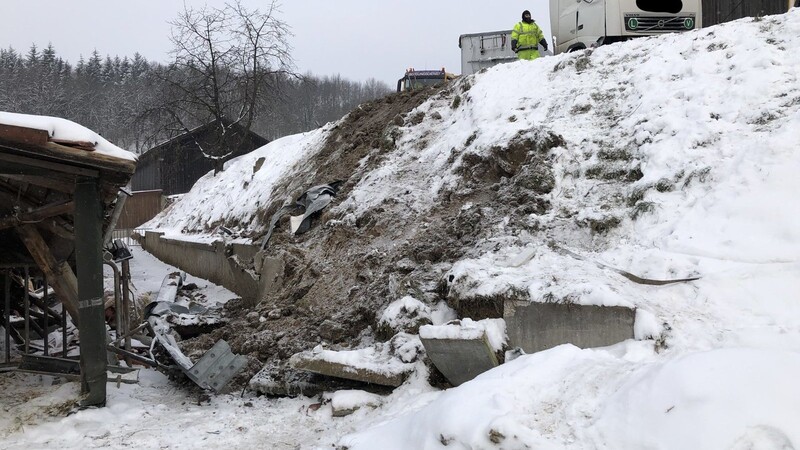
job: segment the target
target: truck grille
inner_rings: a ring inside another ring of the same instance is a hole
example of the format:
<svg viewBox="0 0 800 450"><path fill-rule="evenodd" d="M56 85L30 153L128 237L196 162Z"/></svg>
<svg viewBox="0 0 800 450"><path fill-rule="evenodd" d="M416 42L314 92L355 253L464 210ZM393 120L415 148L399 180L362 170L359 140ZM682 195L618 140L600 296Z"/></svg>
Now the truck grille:
<svg viewBox="0 0 800 450"><path fill-rule="evenodd" d="M686 31L694 29L696 24L694 15L684 16L644 16L632 14L625 14L625 28L627 32L648 34Z"/></svg>

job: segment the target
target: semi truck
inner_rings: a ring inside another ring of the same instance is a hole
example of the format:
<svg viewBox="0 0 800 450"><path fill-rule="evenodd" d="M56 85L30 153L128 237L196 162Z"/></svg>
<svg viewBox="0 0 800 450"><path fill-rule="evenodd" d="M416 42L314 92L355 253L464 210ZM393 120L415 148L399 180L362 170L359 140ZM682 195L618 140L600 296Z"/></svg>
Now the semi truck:
<svg viewBox="0 0 800 450"><path fill-rule="evenodd" d="M435 85L449 81L457 77L455 74L449 73L443 68L440 70L417 70L410 68L405 71L404 76L397 81L397 92L407 91Z"/></svg>
<svg viewBox="0 0 800 450"><path fill-rule="evenodd" d="M550 19L555 53L568 52L626 40L636 37L688 31L702 27L702 0L550 0Z"/></svg>
<svg viewBox="0 0 800 450"><path fill-rule="evenodd" d="M693 30L702 27L702 0L549 0L551 30L553 34L552 48L556 54L584 49L638 37ZM468 75L497 64L516 61L517 57L511 49L511 30L465 34L459 37L462 75ZM549 54L540 47L540 55Z"/></svg>

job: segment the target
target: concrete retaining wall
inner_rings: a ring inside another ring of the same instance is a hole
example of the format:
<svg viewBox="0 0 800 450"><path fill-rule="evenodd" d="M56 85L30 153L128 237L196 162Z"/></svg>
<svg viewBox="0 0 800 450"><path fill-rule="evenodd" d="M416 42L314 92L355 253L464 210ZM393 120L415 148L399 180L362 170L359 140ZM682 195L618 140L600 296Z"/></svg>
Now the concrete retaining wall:
<svg viewBox="0 0 800 450"><path fill-rule="evenodd" d="M161 260L190 274L223 286L240 296L247 301L256 302L259 297L259 279L238 265L238 261L251 261L258 250L255 246L240 244L231 244L227 246L220 240L209 243L202 243L164 238L162 232L146 231L144 236L139 239L143 248Z"/></svg>
<svg viewBox="0 0 800 450"><path fill-rule="evenodd" d="M513 301L506 301L504 307L504 318L506 322L509 344L513 347L519 347L528 354L567 343L583 348L600 347L615 344L634 337L635 309L624 307L613 307L551 303L536 303Z"/></svg>

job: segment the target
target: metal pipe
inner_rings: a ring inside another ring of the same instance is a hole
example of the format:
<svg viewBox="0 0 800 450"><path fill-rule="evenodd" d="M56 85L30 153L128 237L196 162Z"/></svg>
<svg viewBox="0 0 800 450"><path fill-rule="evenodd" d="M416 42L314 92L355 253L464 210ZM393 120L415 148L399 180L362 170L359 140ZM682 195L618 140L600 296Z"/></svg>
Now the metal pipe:
<svg viewBox="0 0 800 450"><path fill-rule="evenodd" d="M61 318L62 334L62 357L66 358L67 356L67 312L62 302L62 314Z"/></svg>
<svg viewBox="0 0 800 450"><path fill-rule="evenodd" d="M29 289L30 283L29 270L28 266L25 266L24 273L24 330L25 334L24 347L24 353L29 355L30 351L29 345L30 339L30 304Z"/></svg>
<svg viewBox="0 0 800 450"><path fill-rule="evenodd" d="M123 329L125 337L125 349L131 352L130 314L130 297L129 293L130 279L130 265L129 260L123 260L121 264L122 266L122 298L123 320Z"/></svg>
<svg viewBox="0 0 800 450"><path fill-rule="evenodd" d="M46 274L44 280L45 280L42 301L42 309L44 314L43 323L44 334L43 339L44 350L43 351L45 356L48 356L49 352L49 338L48 315L47 307L48 303L48 282Z"/></svg>
<svg viewBox="0 0 800 450"><path fill-rule="evenodd" d="M4 312L5 320L4 324L5 334L5 362L10 363L10 316L11 312L10 303L10 270L6 270L4 280L5 289L4 290L5 295L4 302Z"/></svg>
<svg viewBox="0 0 800 450"><path fill-rule="evenodd" d="M113 211L111 215L109 223L105 233L102 239L103 246L108 245L111 240L113 232L119 219L125 203L127 199L131 194L127 193L124 189L120 189L117 195L117 200Z"/></svg>
<svg viewBox="0 0 800 450"><path fill-rule="evenodd" d="M122 331L121 327L122 321L122 307L121 303L122 301L120 293L120 282L121 278L120 271L116 264L112 261L104 261L104 264L112 268L114 275L114 300L115 310L116 332L117 336L120 336Z"/></svg>

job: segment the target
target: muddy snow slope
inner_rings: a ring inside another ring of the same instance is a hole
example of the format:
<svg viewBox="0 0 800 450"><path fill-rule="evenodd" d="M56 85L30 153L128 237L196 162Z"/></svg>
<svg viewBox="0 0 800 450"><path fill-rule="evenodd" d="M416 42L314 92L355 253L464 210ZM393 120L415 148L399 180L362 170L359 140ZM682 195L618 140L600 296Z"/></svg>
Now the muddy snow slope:
<svg viewBox="0 0 800 450"><path fill-rule="evenodd" d="M752 448L800 448L800 262L800 71L800 10L786 15L743 20L686 34L643 39L580 53L504 65L458 81L364 141L368 147L312 237L349 229L362 252L410 250L411 273L425 279L448 279L447 296L463 299L515 295L537 300L634 306L652 319L635 340L604 349L582 350L568 345L518 358L458 388L417 398L420 389L402 388L338 442L351 448ZM193 239L223 223L247 238L263 236L269 209L320 181L318 174L335 169L336 160L319 154L340 123L280 140L231 162L218 177L208 176L152 226ZM697 282L658 287L637 285L613 272L554 250L553 243L594 260L650 278L701 277ZM426 235L439 237L449 246L420 261L421 246L410 242ZM384 292L384 305L409 293L397 289ZM443 300L422 288L419 301ZM359 235L374 222L385 226L363 236ZM264 156L264 167L254 172L255 161ZM340 245L343 261L347 251L361 251ZM290 240L278 241L276 247L295 245Z"/></svg>

